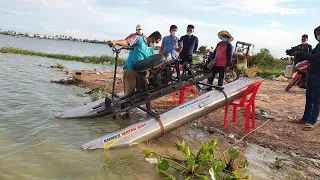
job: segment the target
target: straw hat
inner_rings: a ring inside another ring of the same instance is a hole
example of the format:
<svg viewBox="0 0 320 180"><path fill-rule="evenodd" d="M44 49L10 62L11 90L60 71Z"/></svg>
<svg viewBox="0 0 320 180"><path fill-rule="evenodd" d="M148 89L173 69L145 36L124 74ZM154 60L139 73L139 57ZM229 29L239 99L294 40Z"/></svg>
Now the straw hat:
<svg viewBox="0 0 320 180"><path fill-rule="evenodd" d="M227 31L225 30L223 30L219 32L218 35L219 39L222 39L222 36L225 35L229 36L230 37L229 40L231 43L234 39L233 36Z"/></svg>

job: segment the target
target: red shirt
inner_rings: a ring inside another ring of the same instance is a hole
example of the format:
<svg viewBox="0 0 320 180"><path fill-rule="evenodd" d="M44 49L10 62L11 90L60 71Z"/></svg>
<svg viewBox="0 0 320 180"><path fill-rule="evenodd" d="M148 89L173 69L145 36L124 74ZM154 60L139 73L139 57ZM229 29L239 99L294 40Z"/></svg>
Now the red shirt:
<svg viewBox="0 0 320 180"><path fill-rule="evenodd" d="M124 39L126 40L134 36L139 35L137 33L133 33L131 34ZM146 38L148 37L146 36L145 36L142 32L142 36Z"/></svg>
<svg viewBox="0 0 320 180"><path fill-rule="evenodd" d="M215 54L216 61L216 65L214 66L226 67L227 61L227 43L220 43L217 48L216 51L216 56Z"/></svg>

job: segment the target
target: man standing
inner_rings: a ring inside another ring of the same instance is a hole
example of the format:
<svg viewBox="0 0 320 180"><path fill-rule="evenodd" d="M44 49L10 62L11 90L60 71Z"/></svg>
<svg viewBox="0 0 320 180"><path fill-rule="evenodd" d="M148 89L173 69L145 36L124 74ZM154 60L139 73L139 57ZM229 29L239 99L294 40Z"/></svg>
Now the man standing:
<svg viewBox="0 0 320 180"><path fill-rule="evenodd" d="M178 45L179 40L176 36L176 35L178 28L176 25L171 25L169 30L170 34L169 36L165 36L162 41L162 44L160 48L159 53L163 53L163 52L167 53L171 53L173 59L177 59L183 47Z"/></svg>
<svg viewBox="0 0 320 180"><path fill-rule="evenodd" d="M308 45L308 36L309 35L306 34L302 35L301 41L301 45L299 45L303 47L303 50L304 48L306 52L311 53L312 51L312 47L309 43Z"/></svg>
<svg viewBox="0 0 320 180"><path fill-rule="evenodd" d="M302 34L301 40L301 44L296 46L296 47L298 50L299 51L303 51L307 53L311 53L312 51L312 47L309 43L308 45L308 36L309 35L305 34L303 36ZM299 58L301 57L296 57L295 55L294 60L294 65L295 65L300 62L304 60L304 59Z"/></svg>
<svg viewBox="0 0 320 180"><path fill-rule="evenodd" d="M136 35L126 40L108 41L109 46L110 45L129 46L134 47L134 50L129 50L129 54L124 66L123 79L124 91L124 95L129 95L129 94L134 92L136 88L136 73L133 69L132 65L136 62L144 60L146 57L150 56L154 53L153 52L152 48L156 46L161 40L162 39L161 35L158 31L154 31L148 38L145 38L139 35ZM131 117L129 112L127 110L126 114L126 118L130 118ZM147 104L147 107L150 111L150 104Z"/></svg>
<svg viewBox="0 0 320 180"><path fill-rule="evenodd" d="M192 25L188 25L187 28L187 35L182 36L180 39L183 43L183 48L180 54L180 58L182 59L181 65L182 64L185 62L193 63L192 62L193 53L198 49L198 39L197 37L193 35L194 31L194 26Z"/></svg>
<svg viewBox="0 0 320 180"><path fill-rule="evenodd" d="M305 124L303 130L308 131L312 130L314 127L319 115L320 105L320 70L319 72L320 67L320 26L314 30L314 34L317 41L319 41L319 42L315 48L310 54L304 51L300 52L298 52L297 56L307 60L311 63L308 69L307 85L306 92L306 102L304 114L302 118L297 121L296 122L296 123L301 124Z"/></svg>
<svg viewBox="0 0 320 180"><path fill-rule="evenodd" d="M131 34L124 39L126 40L134 36L139 35L145 37L146 38L148 37L143 34L143 29L141 25L139 23L136 27L136 32Z"/></svg>

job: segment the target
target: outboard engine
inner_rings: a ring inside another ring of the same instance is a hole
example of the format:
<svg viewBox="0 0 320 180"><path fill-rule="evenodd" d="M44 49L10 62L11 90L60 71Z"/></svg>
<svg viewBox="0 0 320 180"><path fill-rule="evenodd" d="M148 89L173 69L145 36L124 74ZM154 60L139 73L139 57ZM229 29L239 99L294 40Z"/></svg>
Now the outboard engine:
<svg viewBox="0 0 320 180"><path fill-rule="evenodd" d="M172 77L172 73L171 66L169 65L163 65L162 67L156 70L153 70L153 74L152 72L148 78L149 80L149 88L150 90L157 89L163 87L169 83L171 81Z"/></svg>
<svg viewBox="0 0 320 180"><path fill-rule="evenodd" d="M135 63L133 65L133 70L137 72L137 82L136 87L137 91L144 92L148 92L148 90L157 89L162 87L168 84L168 83L171 79L172 75L170 63L172 61L172 57L170 53L165 53L167 54L161 53L163 54L157 54L150 56L143 60Z"/></svg>

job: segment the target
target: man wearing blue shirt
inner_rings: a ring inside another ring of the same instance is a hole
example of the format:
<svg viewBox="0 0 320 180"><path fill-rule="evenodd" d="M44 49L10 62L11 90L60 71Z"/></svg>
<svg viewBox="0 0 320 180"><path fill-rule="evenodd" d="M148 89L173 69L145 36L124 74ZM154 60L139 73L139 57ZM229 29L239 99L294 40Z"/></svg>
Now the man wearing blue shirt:
<svg viewBox="0 0 320 180"><path fill-rule="evenodd" d="M160 42L162 38L160 33L156 31L150 35L150 36L146 38L142 36L138 35L136 35L126 40L108 41L108 45L129 46L134 47L134 50L129 50L129 54L124 66L123 79L124 91L124 95L129 95L129 94L134 92L136 88L136 72L133 70L132 65L136 62L144 60L147 57L152 55L153 53L153 48ZM130 113L126 111L126 117L130 119ZM150 109L150 103L146 108Z"/></svg>
<svg viewBox="0 0 320 180"><path fill-rule="evenodd" d="M176 35L178 28L176 25L171 25L169 30L170 34L169 36L165 36L162 41L162 44L160 48L159 53L163 53L163 52L167 53L171 53L173 59L177 59L181 50L182 50L182 46L179 46L179 40L177 36L176 38Z"/></svg>
<svg viewBox="0 0 320 180"><path fill-rule="evenodd" d="M193 53L197 51L198 47L198 39L197 37L193 35L194 31L194 26L192 25L188 25L187 28L187 35L182 36L180 39L183 43L183 48L180 54L180 58L182 59L181 64L182 64L185 62L193 63L192 62Z"/></svg>

